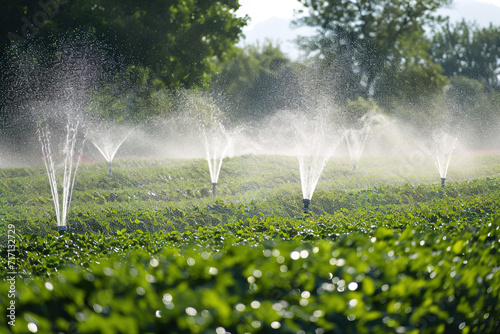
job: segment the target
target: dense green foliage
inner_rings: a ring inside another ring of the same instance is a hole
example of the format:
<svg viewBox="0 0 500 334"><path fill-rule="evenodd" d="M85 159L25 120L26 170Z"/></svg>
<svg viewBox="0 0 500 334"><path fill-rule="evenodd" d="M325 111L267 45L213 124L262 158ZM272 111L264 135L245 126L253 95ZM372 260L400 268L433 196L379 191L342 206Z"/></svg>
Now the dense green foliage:
<svg viewBox="0 0 500 334"><path fill-rule="evenodd" d="M340 90L340 97L355 99L359 96L365 98L369 97L377 79L388 70L392 72L391 65L399 66L400 71L414 62L413 56L419 65L426 64L426 57L425 52L419 53L422 48L424 27L440 21L440 17L435 17L435 11L440 7L450 2L450 0L425 0L412 2L397 0L386 0L382 1L362 0L354 2L345 0L333 2L321 0L307 1L299 1L309 9L307 15L297 20L302 24L319 28L317 35L311 38L305 38L304 48L310 51L318 51L323 58L322 63L326 71L331 71L335 89Z"/></svg>
<svg viewBox="0 0 500 334"><path fill-rule="evenodd" d="M107 175L105 165L83 165L77 184L70 219L70 232L60 237L55 230L43 169L2 169L0 201L5 210L0 216L4 239L8 228L16 230L16 326L7 326L8 318L2 317L0 326L14 333L24 333L35 325L39 332L98 333L206 333L210 332L255 333L277 332L290 333L314 332L333 333L496 333L500 328L500 258L498 251L500 240L500 165L497 157L457 158L449 176L456 180L443 189L433 182L436 173L425 167L410 175L399 175L386 167L398 163L387 158L367 159L354 175L343 160L327 166L314 197L312 215L302 215L296 162L290 157L246 157L226 159L219 182L219 198L213 198L205 184L209 179L204 161L123 160L117 163L112 177ZM9 271L7 248L2 246L0 253L2 278ZM9 281L0 282L0 304L7 306Z"/></svg>
<svg viewBox="0 0 500 334"><path fill-rule="evenodd" d="M242 49L236 49L231 58L220 66L220 71L214 78L211 88L216 91L221 91L225 92L224 100L219 103L230 104L230 116L237 121L254 121L273 114L278 110L295 109L301 106L305 88L301 86L299 78L302 75L299 70L302 66L290 61L279 48L268 40L262 45L250 45Z"/></svg>
<svg viewBox="0 0 500 334"><path fill-rule="evenodd" d="M43 240L26 239L18 245L56 253L62 257L71 252L83 255L71 266L54 272L48 277L28 277L18 281L19 311L25 314L11 330L24 332L28 323L35 322L40 332L61 331L89 333L128 332L199 333L221 327L233 333L264 332L279 328L282 333L311 332L319 328L329 332L385 333L389 332L426 333L493 333L499 329L499 258L497 250L500 236L498 222L494 224L490 221L481 228L462 231L458 234L427 232L410 228L398 236L388 229L381 227L373 234L343 235L333 243L323 240L312 242L265 243L255 247L228 244L220 252L204 251L198 246L183 251L164 246L160 250L151 248L165 240L163 235L143 235L117 236L113 238L64 236ZM115 250L118 254L94 256L92 244L100 244ZM32 251L27 255L34 258L42 256ZM2 296L6 291L6 285L2 284Z"/></svg>
<svg viewBox="0 0 500 334"><path fill-rule="evenodd" d="M489 89L499 90L500 84L497 73L500 42L500 27L496 27L491 25L487 28L480 28L476 25L463 21L454 25L446 24L441 26L433 36L430 53L436 63L441 65L446 76L451 77L459 75L472 79L478 80Z"/></svg>
<svg viewBox="0 0 500 334"><path fill-rule="evenodd" d="M235 17L235 11L240 7L237 0L224 0L213 2L192 0L174 1L92 1L84 0L64 1L55 0L51 1L24 1L21 7L17 1L1 2L2 32L0 43L0 56L10 43L29 42L42 36L59 34L80 29L92 29L98 39L111 46L122 56L126 58L126 64L141 66L155 71L158 77L168 86L202 86L212 71L213 58L224 59L229 48L238 41L242 28L246 23L246 19Z"/></svg>

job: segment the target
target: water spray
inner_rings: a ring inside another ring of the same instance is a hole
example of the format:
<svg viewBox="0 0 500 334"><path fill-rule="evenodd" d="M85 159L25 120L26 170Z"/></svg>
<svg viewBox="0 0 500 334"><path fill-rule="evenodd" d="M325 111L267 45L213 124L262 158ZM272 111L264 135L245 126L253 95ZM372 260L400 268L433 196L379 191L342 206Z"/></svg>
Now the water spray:
<svg viewBox="0 0 500 334"><path fill-rule="evenodd" d="M304 205L303 212L303 213L308 214L310 213L309 204L310 206L311 200L309 199L305 198L302 200Z"/></svg>
<svg viewBox="0 0 500 334"><path fill-rule="evenodd" d="M443 189L445 186L445 182L451 158L457 142L457 137L452 136L445 132L441 131L433 134L434 148L434 152L433 156L435 161L435 164L439 172L441 180L441 185Z"/></svg>
<svg viewBox="0 0 500 334"><path fill-rule="evenodd" d="M205 157L208 164L212 186L213 197L216 197L216 188L223 161L225 157L229 156L233 143L234 136L242 130L241 127L231 130L227 130L222 122L223 114L216 104L209 98L201 96L191 96L191 100L188 105L193 110L197 112L195 118L198 123L198 128L200 131L200 137L205 149Z"/></svg>
<svg viewBox="0 0 500 334"><path fill-rule="evenodd" d="M13 57L8 60L8 66L12 68L14 85L7 92L10 97L8 104L14 108L30 111L35 123L44 163L48 178L57 224L57 231L61 234L67 230L67 220L77 173L88 132L87 111L93 97L93 93L106 85L106 79L116 79L116 63L108 57L106 49L96 40L93 33L82 32L77 34L51 40L58 48L50 52L40 44L26 50L13 45L16 51L12 53Z"/></svg>
<svg viewBox="0 0 500 334"><path fill-rule="evenodd" d="M108 163L108 174L111 178L112 174L112 166L113 160L118 150L125 141L130 135L134 130L128 130L124 135L124 127L113 124L108 124L104 123L101 127L97 127L98 131L92 131L89 135L90 139L92 143L98 150Z"/></svg>
<svg viewBox="0 0 500 334"><path fill-rule="evenodd" d="M357 164L360 160L363 153L368 136L370 132L371 128L369 124L365 124L363 128L358 130L352 129L345 131L344 136L347 146L350 158L353 163L353 172L355 172L357 168Z"/></svg>
<svg viewBox="0 0 500 334"><path fill-rule="evenodd" d="M297 156L299 164L299 170L304 208L303 213L310 213L309 205L323 170L332 155L340 143L341 139L335 132L327 117L319 111L316 117L307 118L303 115L287 115L288 121L291 121L293 136L297 152Z"/></svg>

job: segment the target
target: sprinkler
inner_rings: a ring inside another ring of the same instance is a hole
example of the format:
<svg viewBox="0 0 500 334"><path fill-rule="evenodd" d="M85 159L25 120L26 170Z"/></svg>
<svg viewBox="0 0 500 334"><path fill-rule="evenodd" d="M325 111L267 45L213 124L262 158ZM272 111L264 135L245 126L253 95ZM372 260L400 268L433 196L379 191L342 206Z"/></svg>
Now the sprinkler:
<svg viewBox="0 0 500 334"><path fill-rule="evenodd" d="M109 175L111 178L112 174L112 161L110 161L109 164Z"/></svg>
<svg viewBox="0 0 500 334"><path fill-rule="evenodd" d="M311 199L304 198L303 201L304 206L303 211L303 213L307 214L311 212L310 211L309 206L311 201L309 200Z"/></svg>
<svg viewBox="0 0 500 334"><path fill-rule="evenodd" d="M355 172L357 168L357 164L355 163L353 163L353 172Z"/></svg>
<svg viewBox="0 0 500 334"><path fill-rule="evenodd" d="M63 235L67 230L67 226L57 226L57 230L60 235Z"/></svg>
<svg viewBox="0 0 500 334"><path fill-rule="evenodd" d="M445 186L445 182L446 178L441 178L441 185L443 189Z"/></svg>
<svg viewBox="0 0 500 334"><path fill-rule="evenodd" d="M217 183L215 182L216 183L212 183L213 189L212 188L213 192L213 195L215 198L216 194L216 189Z"/></svg>

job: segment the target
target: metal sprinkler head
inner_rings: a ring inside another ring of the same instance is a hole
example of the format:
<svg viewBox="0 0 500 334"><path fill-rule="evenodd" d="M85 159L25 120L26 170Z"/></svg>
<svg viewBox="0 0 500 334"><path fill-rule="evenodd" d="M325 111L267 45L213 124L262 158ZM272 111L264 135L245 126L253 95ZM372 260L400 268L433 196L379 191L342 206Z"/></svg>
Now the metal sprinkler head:
<svg viewBox="0 0 500 334"><path fill-rule="evenodd" d="M445 182L446 178L441 178L441 185L443 189L445 186Z"/></svg>
<svg viewBox="0 0 500 334"><path fill-rule="evenodd" d="M63 235L67 230L67 226L57 226L57 230L60 235Z"/></svg>
<svg viewBox="0 0 500 334"><path fill-rule="evenodd" d="M214 198L216 195L216 189L217 183L215 182L216 183L212 183L213 188L212 189Z"/></svg>
<svg viewBox="0 0 500 334"><path fill-rule="evenodd" d="M310 205L311 200L306 198L304 198L303 201L304 206L303 211L303 213L307 214L310 213L309 205Z"/></svg>

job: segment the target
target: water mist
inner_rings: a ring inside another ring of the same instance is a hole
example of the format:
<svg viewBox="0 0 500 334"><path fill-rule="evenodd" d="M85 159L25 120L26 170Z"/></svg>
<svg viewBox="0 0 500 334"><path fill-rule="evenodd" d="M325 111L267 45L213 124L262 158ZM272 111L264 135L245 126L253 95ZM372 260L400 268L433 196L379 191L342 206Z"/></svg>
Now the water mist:
<svg viewBox="0 0 500 334"><path fill-rule="evenodd" d="M8 51L9 69L12 74L9 94L12 98L9 102L11 108L29 111L29 115L35 123L54 207L58 231L63 232L67 230L67 217L70 207L73 190L87 132L85 111L90 101L91 93L99 88L99 84L109 69L104 50L90 33L72 33L58 39L39 44L31 43L26 45L20 44L13 45ZM48 50L47 45L53 45L54 49Z"/></svg>
<svg viewBox="0 0 500 334"><path fill-rule="evenodd" d="M89 139L94 146L101 154L108 163L108 170L109 176L112 176L112 165L114 157L121 146L133 131L125 127L103 121L101 121L94 130L89 131Z"/></svg>
<svg viewBox="0 0 500 334"><path fill-rule="evenodd" d="M233 138L242 128L237 128L233 130L227 130L224 124L224 115L222 111L210 97L194 93L188 93L185 107L188 108L188 118L192 121L194 119L198 125L199 135L204 146L205 156L208 164L212 186L212 194L216 197L216 189L218 182L219 176L224 158L228 156L233 143Z"/></svg>
<svg viewBox="0 0 500 334"><path fill-rule="evenodd" d="M441 179L441 185L444 189L447 174L453 151L454 151L458 138L449 134L449 133L442 131L437 131L432 135L433 143L433 157Z"/></svg>
<svg viewBox="0 0 500 334"><path fill-rule="evenodd" d="M311 200L320 177L324 168L336 149L340 142L331 125L323 115L318 115L306 117L305 115L292 115L286 116L292 121L293 136L298 160L304 208L303 213L310 213L310 208Z"/></svg>

